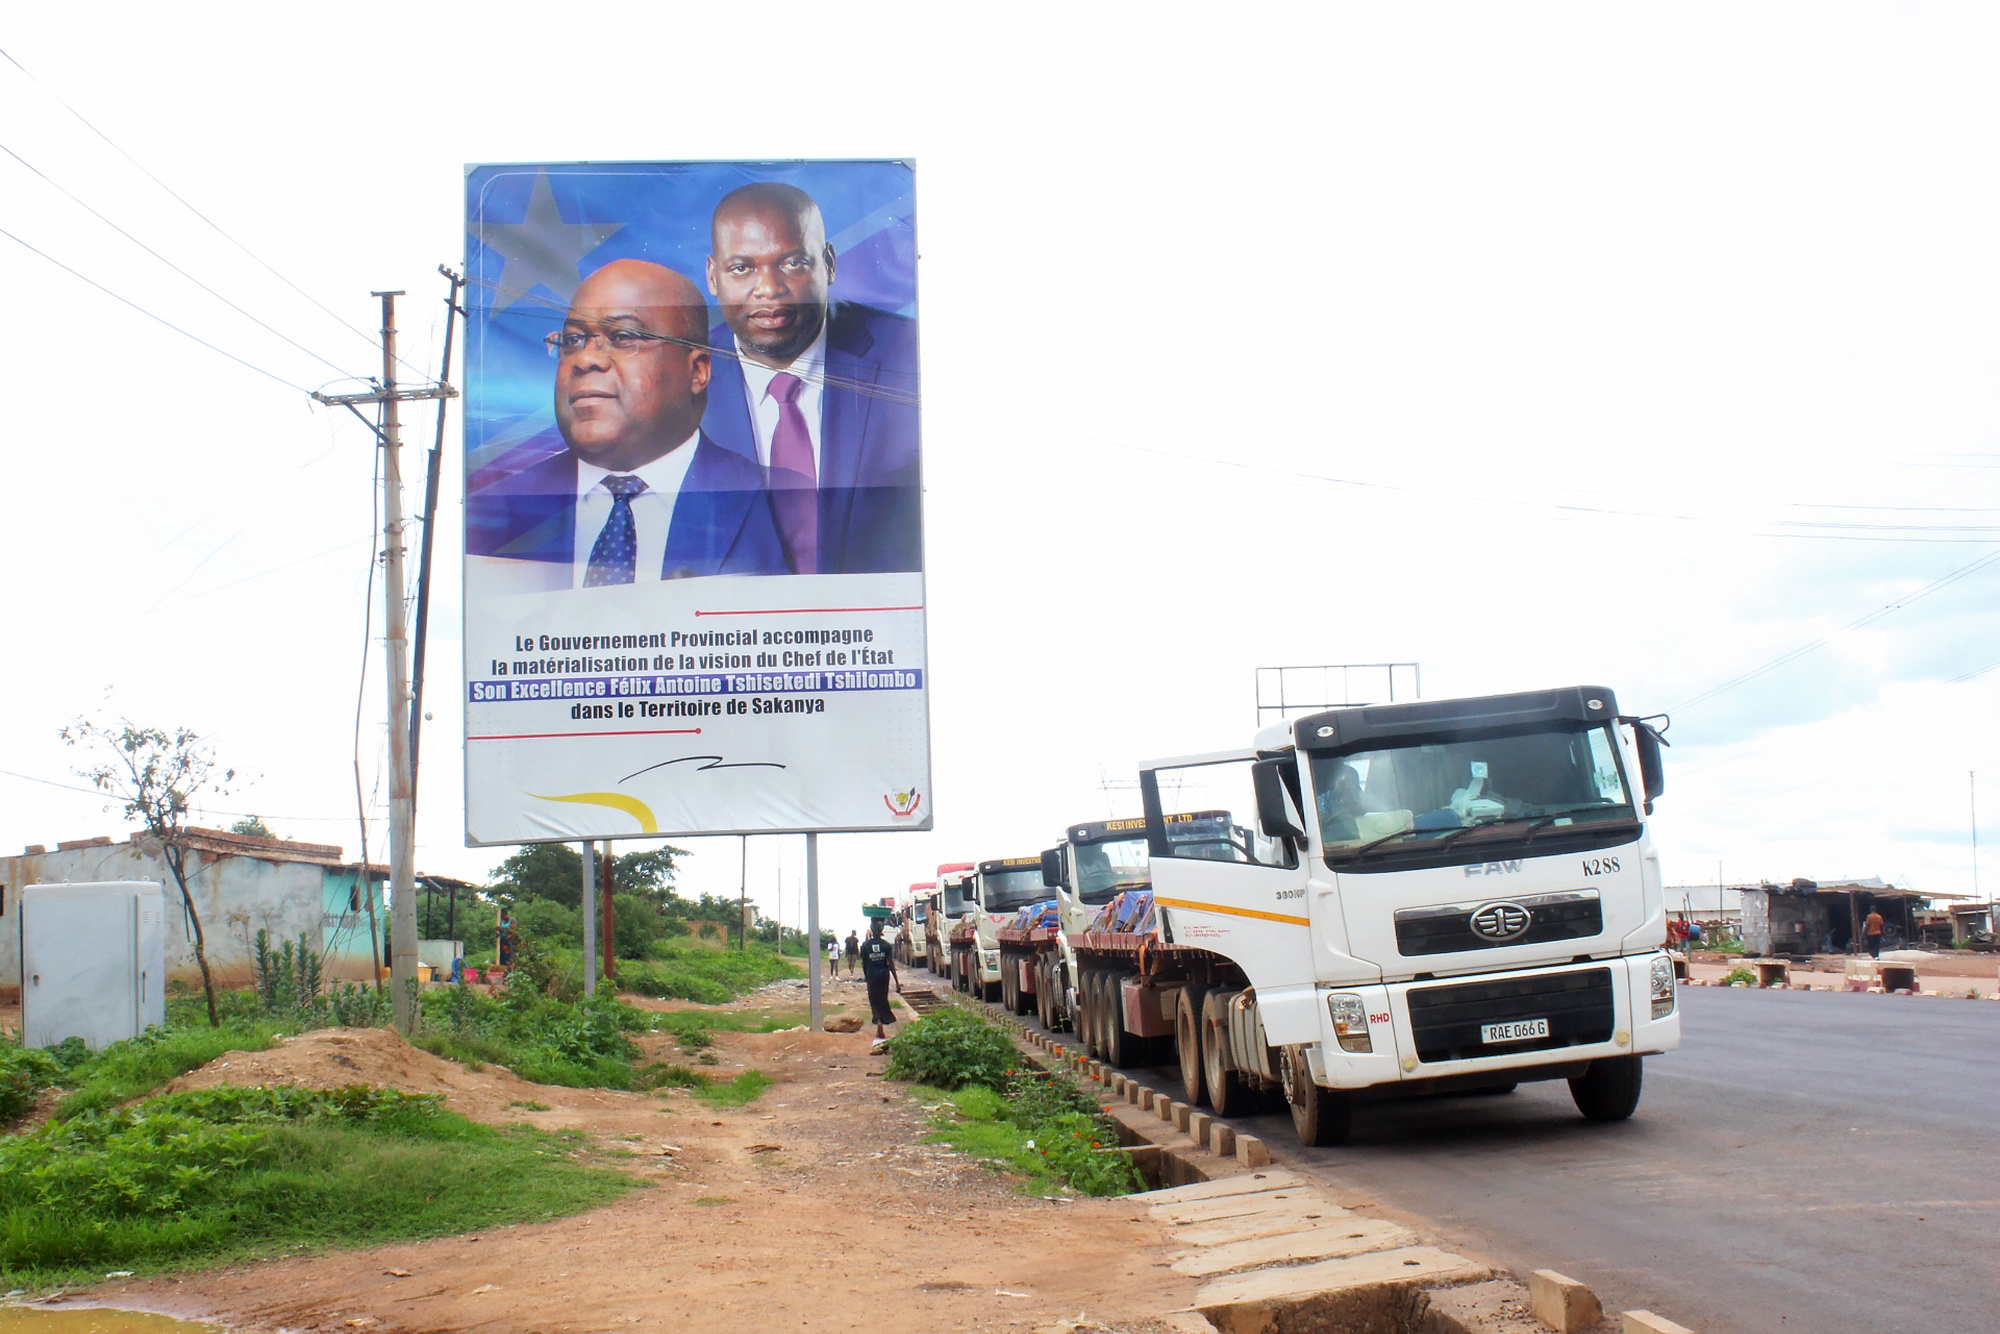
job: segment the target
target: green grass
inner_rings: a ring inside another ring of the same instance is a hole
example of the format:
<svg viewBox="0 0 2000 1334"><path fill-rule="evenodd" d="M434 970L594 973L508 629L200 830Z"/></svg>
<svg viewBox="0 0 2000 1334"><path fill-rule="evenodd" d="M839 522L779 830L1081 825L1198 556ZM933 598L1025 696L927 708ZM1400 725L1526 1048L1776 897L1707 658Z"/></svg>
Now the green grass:
<svg viewBox="0 0 2000 1334"><path fill-rule="evenodd" d="M800 971L790 963L761 948L741 951L663 944L655 946L651 960L618 962L618 987L633 993L661 999L683 999L710 1005L723 1004L772 981L801 976Z"/></svg>
<svg viewBox="0 0 2000 1334"><path fill-rule="evenodd" d="M1112 1125L1100 1114L1075 1110L1075 1091L1051 1077L1036 1077L1032 1086L1021 1086L1006 1096L980 1085L967 1085L951 1093L920 1087L913 1091L929 1106L934 1097L948 1104L933 1115L933 1138L975 1158L1022 1174L1021 1193L1047 1195L1067 1189L1093 1196L1123 1195L1145 1188L1128 1156L1120 1152Z"/></svg>
<svg viewBox="0 0 2000 1334"><path fill-rule="evenodd" d="M767 1033L797 1026L806 1022L807 1011L802 1007L797 1009L781 1008L770 1010L734 1011L686 1010L651 1014L651 1018L658 1030L673 1033L684 1052L699 1052L712 1045L711 1031Z"/></svg>
<svg viewBox="0 0 2000 1334"><path fill-rule="evenodd" d="M726 1080L679 1065L663 1065L655 1064L640 1072L642 1082L649 1088L681 1088L689 1091L706 1104L717 1109L739 1108L753 1101L776 1081L761 1071L752 1069Z"/></svg>
<svg viewBox="0 0 2000 1334"><path fill-rule="evenodd" d="M574 1138L523 1127L495 1130L445 1111L431 1098L354 1088L335 1092L217 1088L164 1095L130 1109L89 1114L0 1141L0 1268L12 1285L28 1287L94 1281L111 1268L145 1272L258 1257L285 1248L383 1244L571 1214L611 1200L637 1184L623 1173L577 1163Z"/></svg>
<svg viewBox="0 0 2000 1334"><path fill-rule="evenodd" d="M295 1031L297 1026L278 1022L233 1019L216 1029L205 1025L151 1030L139 1037L115 1042L76 1065L61 1082L74 1090L59 1101L55 1115L62 1119L112 1107L152 1092L170 1080L232 1051L253 1052L270 1048L278 1034Z"/></svg>

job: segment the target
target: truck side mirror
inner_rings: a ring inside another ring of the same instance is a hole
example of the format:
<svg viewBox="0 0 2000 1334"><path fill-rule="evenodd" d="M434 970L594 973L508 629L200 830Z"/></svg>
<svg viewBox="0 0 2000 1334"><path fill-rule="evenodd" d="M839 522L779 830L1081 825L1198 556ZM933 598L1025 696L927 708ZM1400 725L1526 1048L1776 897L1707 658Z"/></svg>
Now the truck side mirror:
<svg viewBox="0 0 2000 1334"><path fill-rule="evenodd" d="M1053 848L1041 852L1041 875L1044 888L1059 889L1063 888L1062 859L1060 848Z"/></svg>
<svg viewBox="0 0 2000 1334"><path fill-rule="evenodd" d="M1639 760L1646 814L1652 814L1652 804L1664 791L1664 774L1661 747L1667 743L1650 724L1640 721L1635 724L1635 741Z"/></svg>
<svg viewBox="0 0 2000 1334"><path fill-rule="evenodd" d="M1257 760L1253 766L1252 775L1260 828L1264 834L1275 839L1289 839L1304 840L1306 836L1296 807L1284 782L1282 768L1287 762L1283 757Z"/></svg>

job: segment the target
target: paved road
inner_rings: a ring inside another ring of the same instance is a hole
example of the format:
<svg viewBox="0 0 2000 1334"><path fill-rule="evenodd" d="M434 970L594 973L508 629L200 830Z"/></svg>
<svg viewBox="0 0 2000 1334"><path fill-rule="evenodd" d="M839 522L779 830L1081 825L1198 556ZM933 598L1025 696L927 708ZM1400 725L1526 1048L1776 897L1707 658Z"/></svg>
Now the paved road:
<svg viewBox="0 0 2000 1334"><path fill-rule="evenodd" d="M1265 1137L1287 1163L1322 1173L1350 1199L1369 1199L1430 1221L1444 1237L1519 1270L1553 1267L1593 1286L1610 1311L1647 1307L1705 1334L1767 1334L1779 1330L1879 1334L2000 1331L2000 1044L2000 1004L1945 999L1683 988L1683 1049L1648 1061L1644 1102L1632 1121L1603 1127L1579 1120L1562 1082L1524 1085L1515 1094L1379 1104L1358 1112L1352 1143L1337 1149L1301 1149L1284 1114L1248 1118L1239 1124ZM1129 1072L1166 1089L1169 1071Z"/></svg>

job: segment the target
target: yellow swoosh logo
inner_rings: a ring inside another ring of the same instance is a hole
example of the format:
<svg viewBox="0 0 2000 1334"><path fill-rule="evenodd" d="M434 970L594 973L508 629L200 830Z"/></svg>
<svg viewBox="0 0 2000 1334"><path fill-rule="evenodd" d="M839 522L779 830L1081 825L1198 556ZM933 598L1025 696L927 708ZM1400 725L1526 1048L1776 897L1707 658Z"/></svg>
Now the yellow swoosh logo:
<svg viewBox="0 0 2000 1334"><path fill-rule="evenodd" d="M648 806L638 799L626 794L607 792L591 792L575 794L526 794L536 799L600 806L620 811L639 821L641 833L651 834L658 833L656 818Z"/></svg>

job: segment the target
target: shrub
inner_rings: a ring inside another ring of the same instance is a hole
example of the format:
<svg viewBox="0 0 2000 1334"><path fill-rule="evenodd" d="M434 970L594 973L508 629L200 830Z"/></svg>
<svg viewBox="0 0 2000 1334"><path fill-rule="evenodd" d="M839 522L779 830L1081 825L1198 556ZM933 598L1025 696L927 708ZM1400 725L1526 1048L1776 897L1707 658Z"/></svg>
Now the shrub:
<svg viewBox="0 0 2000 1334"><path fill-rule="evenodd" d="M64 1072L61 1063L46 1051L25 1048L12 1041L0 1039L0 1124L10 1122L25 1114L32 1106L37 1092L56 1083Z"/></svg>
<svg viewBox="0 0 2000 1334"><path fill-rule="evenodd" d="M1721 979L1721 984L1725 986L1732 986L1740 981L1754 987L1757 981L1755 971L1745 967L1738 967L1733 969Z"/></svg>
<svg viewBox="0 0 2000 1334"><path fill-rule="evenodd" d="M552 901L541 899L528 899L518 904L512 913L518 937L527 936L545 945L562 945L574 948L582 948L582 916L580 911Z"/></svg>
<svg viewBox="0 0 2000 1334"><path fill-rule="evenodd" d="M1006 1089L1008 1076L1021 1060L1010 1040L970 1009L950 1004L911 1024L888 1042L888 1078L909 1080L952 1091L973 1083L1000 1092Z"/></svg>
<svg viewBox="0 0 2000 1334"><path fill-rule="evenodd" d="M110 1266L183 1263L291 1243L362 1243L430 1236L581 1209L619 1194L632 1184L619 1174L577 1166L536 1131L494 1131L443 1110L434 1097L355 1086L339 1090L212 1088L156 1097L134 1108L95 1112L0 1141L0 1268L17 1284L93 1278Z"/></svg>

